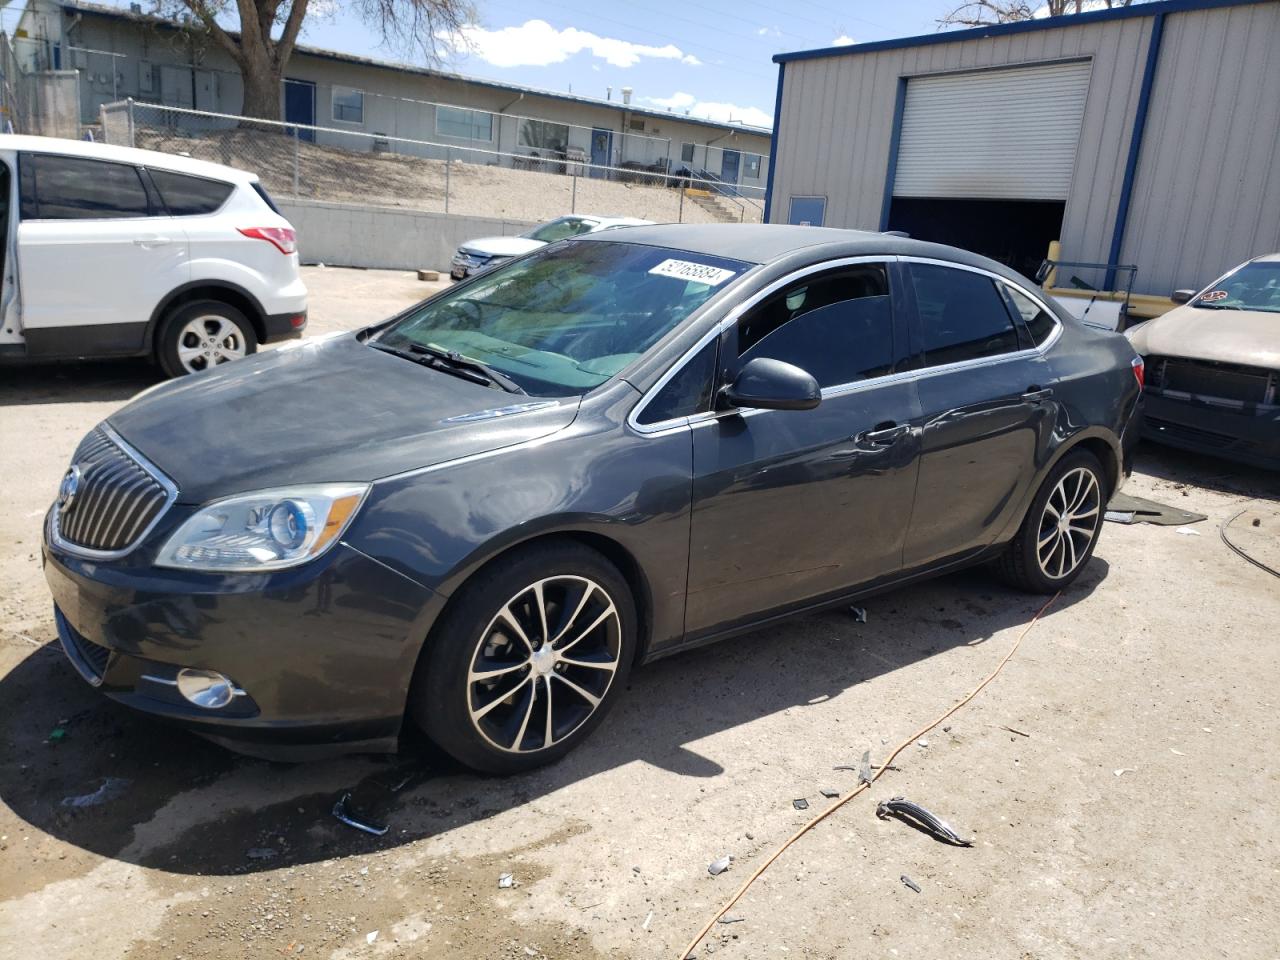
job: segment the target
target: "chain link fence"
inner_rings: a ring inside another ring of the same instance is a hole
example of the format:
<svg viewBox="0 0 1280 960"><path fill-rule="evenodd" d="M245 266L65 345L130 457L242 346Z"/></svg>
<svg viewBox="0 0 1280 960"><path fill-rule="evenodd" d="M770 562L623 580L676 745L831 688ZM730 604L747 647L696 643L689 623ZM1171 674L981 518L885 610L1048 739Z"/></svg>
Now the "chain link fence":
<svg viewBox="0 0 1280 960"><path fill-rule="evenodd" d="M582 150L547 148L510 152L321 126L302 125L128 100L102 105L99 118L105 142L126 145L197 158L253 171L272 194L301 199L532 221L544 220L570 213L636 217L661 222L761 222L764 190L734 185L684 170L669 174L665 157L648 164L629 161L617 165L592 163ZM546 133L530 130L530 139Z"/></svg>

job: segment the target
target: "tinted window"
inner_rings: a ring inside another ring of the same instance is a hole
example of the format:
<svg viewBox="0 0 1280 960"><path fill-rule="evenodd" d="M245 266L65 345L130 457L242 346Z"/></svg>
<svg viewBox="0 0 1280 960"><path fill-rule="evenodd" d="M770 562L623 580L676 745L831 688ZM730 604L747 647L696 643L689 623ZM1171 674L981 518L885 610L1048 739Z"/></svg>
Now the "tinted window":
<svg viewBox="0 0 1280 960"><path fill-rule="evenodd" d="M709 410L717 359L718 339L713 339L683 366L657 393L637 418L641 424L652 424Z"/></svg>
<svg viewBox="0 0 1280 960"><path fill-rule="evenodd" d="M574 218L562 218L543 225L523 235L528 238L548 243L585 233L591 232L597 225L596 221Z"/></svg>
<svg viewBox="0 0 1280 960"><path fill-rule="evenodd" d="M882 264L855 267L798 282L771 296L743 320L739 329L739 352L742 362L761 356L789 362L811 373L823 388L889 373L893 364L892 318L887 275Z"/></svg>
<svg viewBox="0 0 1280 960"><path fill-rule="evenodd" d="M169 213L174 216L187 216L212 213L222 206L234 188L232 184L152 168L149 172Z"/></svg>
<svg viewBox="0 0 1280 960"><path fill-rule="evenodd" d="M273 212L280 214L281 212L269 194L259 181L255 181L251 184L256 193Z"/></svg>
<svg viewBox="0 0 1280 960"><path fill-rule="evenodd" d="M923 339L926 363L934 366L1012 352L1019 349L1017 329L993 280L981 274L940 266L912 264L910 268Z"/></svg>
<svg viewBox="0 0 1280 960"><path fill-rule="evenodd" d="M79 158L26 153L22 158L22 213L25 219L85 219L143 217L150 215L148 196L136 168L131 165Z"/></svg>
<svg viewBox="0 0 1280 960"><path fill-rule="evenodd" d="M1042 344L1054 329L1055 321L1050 314L1032 300L1014 288L1001 284L1001 289L1005 294L1013 310L1021 317L1035 345Z"/></svg>

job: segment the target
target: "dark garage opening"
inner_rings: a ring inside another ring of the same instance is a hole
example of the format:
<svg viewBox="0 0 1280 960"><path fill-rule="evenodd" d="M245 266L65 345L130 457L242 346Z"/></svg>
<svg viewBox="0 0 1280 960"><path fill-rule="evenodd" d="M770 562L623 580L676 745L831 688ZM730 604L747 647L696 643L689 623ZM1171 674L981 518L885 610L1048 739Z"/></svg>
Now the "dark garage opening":
<svg viewBox="0 0 1280 960"><path fill-rule="evenodd" d="M1027 276L1033 276L1047 254L1049 242L1059 238L1065 206L1062 201L931 198L894 198L891 203L888 229L906 231L916 239L948 244L981 254L1003 263Z"/></svg>

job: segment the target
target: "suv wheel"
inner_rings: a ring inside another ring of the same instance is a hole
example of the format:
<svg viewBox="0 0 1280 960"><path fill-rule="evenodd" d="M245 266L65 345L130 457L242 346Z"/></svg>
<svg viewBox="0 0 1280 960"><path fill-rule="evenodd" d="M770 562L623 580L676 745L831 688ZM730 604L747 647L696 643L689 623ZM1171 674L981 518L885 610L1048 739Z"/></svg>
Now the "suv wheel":
<svg viewBox="0 0 1280 960"><path fill-rule="evenodd" d="M1033 593L1052 593L1067 586L1079 575L1091 557L1101 530L1107 497L1105 474L1097 458L1086 450L1067 454L1055 467L1037 493L1019 531L999 561L1002 577L1013 586Z"/></svg>
<svg viewBox="0 0 1280 960"><path fill-rule="evenodd" d="M201 300L180 305L169 313L163 325L157 351L159 362L168 376L175 377L206 370L223 363L255 353L257 346L257 339L251 324L240 310L224 302L212 300Z"/></svg>
<svg viewBox="0 0 1280 960"><path fill-rule="evenodd" d="M572 542L535 547L499 561L465 586L435 631L421 660L410 701L410 712L427 735L455 758L479 771L506 775L555 761L577 745L598 725L626 683L634 651L636 617L629 587L613 565L595 551Z"/></svg>

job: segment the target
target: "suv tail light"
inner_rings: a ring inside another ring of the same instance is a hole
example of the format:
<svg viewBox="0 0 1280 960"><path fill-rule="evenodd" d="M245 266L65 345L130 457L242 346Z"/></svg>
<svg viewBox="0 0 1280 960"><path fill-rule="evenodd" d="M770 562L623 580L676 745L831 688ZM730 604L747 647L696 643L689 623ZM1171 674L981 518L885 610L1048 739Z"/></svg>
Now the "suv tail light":
<svg viewBox="0 0 1280 960"><path fill-rule="evenodd" d="M1141 390L1145 385L1145 360L1140 356L1135 356L1131 362L1133 373Z"/></svg>
<svg viewBox="0 0 1280 960"><path fill-rule="evenodd" d="M272 244L283 254L289 255L297 252L296 233L292 228L282 227L252 227L248 228L239 228L238 232L247 237L264 240Z"/></svg>

